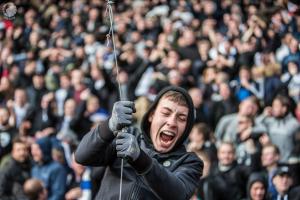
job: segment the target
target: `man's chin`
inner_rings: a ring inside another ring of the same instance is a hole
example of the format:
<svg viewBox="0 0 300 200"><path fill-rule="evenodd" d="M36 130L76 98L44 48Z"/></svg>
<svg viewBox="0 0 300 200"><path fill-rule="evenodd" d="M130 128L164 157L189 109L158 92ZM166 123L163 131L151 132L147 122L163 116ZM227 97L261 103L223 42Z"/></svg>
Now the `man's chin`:
<svg viewBox="0 0 300 200"><path fill-rule="evenodd" d="M158 147L156 147L156 151L160 152L161 153L169 153L167 152L171 151L173 145L164 146L162 145L158 145Z"/></svg>

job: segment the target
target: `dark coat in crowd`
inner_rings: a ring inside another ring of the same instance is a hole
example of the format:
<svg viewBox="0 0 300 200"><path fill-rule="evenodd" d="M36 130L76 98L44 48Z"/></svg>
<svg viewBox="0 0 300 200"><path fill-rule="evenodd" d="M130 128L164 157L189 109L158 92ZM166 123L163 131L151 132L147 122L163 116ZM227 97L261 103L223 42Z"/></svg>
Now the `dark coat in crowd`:
<svg viewBox="0 0 300 200"><path fill-rule="evenodd" d="M207 197L207 199L220 200L239 200L245 197L246 195L246 186L247 180L249 173L249 169L243 166L237 165L235 161L232 165L222 169L218 166L213 167L211 174L208 180L208 186L209 188L207 192L210 196Z"/></svg>
<svg viewBox="0 0 300 200"><path fill-rule="evenodd" d="M0 199L3 200L23 200L25 199L25 195L23 192L23 185L26 180L26 179L30 178L30 174L31 166L29 162L21 163L18 162L11 157L9 159L2 168L0 172Z"/></svg>

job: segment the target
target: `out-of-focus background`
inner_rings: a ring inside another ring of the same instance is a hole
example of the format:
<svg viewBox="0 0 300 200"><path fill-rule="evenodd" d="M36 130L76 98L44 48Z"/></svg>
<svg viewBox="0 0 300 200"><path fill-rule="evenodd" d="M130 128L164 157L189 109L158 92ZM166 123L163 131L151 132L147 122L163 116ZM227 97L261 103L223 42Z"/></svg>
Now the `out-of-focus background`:
<svg viewBox="0 0 300 200"><path fill-rule="evenodd" d="M264 193L275 199L281 191L287 193L299 185L300 143L300 9L299 1L275 0L188 0L135 0L113 1L114 26L110 27L106 0L77 0L73 1L29 0L1 1L0 21L0 199L91 199L99 189L104 168L83 166L74 161L72 154L83 136L93 127L109 118L113 103L119 99L117 76L113 51L112 34L113 29L119 68L119 82L127 99L136 102L135 126L139 124L144 112L155 96L166 85L180 86L188 90L193 99L196 110L196 122L187 142L187 149L196 153L205 162L205 171L193 199L209 200L228 199L250 199L251 187L257 181L263 183Z"/></svg>

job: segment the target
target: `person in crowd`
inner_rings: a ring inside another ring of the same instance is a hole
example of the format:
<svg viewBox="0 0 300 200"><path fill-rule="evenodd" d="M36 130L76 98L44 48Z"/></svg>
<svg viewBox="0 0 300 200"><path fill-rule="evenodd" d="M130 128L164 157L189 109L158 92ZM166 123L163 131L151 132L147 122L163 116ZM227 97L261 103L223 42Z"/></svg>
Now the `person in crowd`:
<svg viewBox="0 0 300 200"><path fill-rule="evenodd" d="M247 187L247 200L269 200L268 193L268 189L267 191L268 186L267 181L264 175L256 172L251 174L248 180Z"/></svg>
<svg viewBox="0 0 300 200"><path fill-rule="evenodd" d="M239 118L243 116L247 116L256 117L257 113L258 113L259 107L257 100L257 98L253 96L252 96L242 101L239 105L239 109L237 113L229 114L222 117L216 127L215 135L217 140L234 141L236 137L236 132Z"/></svg>
<svg viewBox="0 0 300 200"><path fill-rule="evenodd" d="M216 162L217 160L217 150L214 141L213 133L209 127L204 123L196 123L193 127L189 136L189 142L187 146L188 151L199 152L197 151L202 151L206 152L212 162Z"/></svg>
<svg viewBox="0 0 300 200"><path fill-rule="evenodd" d="M111 116L107 125L101 125L93 129L83 138L76 151L75 158L78 163L85 165L90 165L107 166L106 171L102 180L102 184L96 198L102 198L106 199L117 198L119 194L118 184L120 180L121 160L125 158L124 163L124 170L122 198L136 198L140 199L144 198L155 199L188 199L192 196L202 174L203 162L193 153L187 153L183 143L188 136L193 124L194 116L194 107L191 98L185 90L181 88L171 86L165 88L160 92L144 117L141 126L142 134L138 135L137 129L129 127L132 123L132 113L134 110L134 105L132 102L122 101L115 103ZM174 189L172 193L168 192L170 187Z"/></svg>
<svg viewBox="0 0 300 200"><path fill-rule="evenodd" d="M7 103L7 107L12 108L13 111L15 116L16 116L16 127L19 128L23 121L29 111L33 109L27 99L27 94L25 89L21 88L17 88L15 91L14 96L14 100L8 101Z"/></svg>
<svg viewBox="0 0 300 200"><path fill-rule="evenodd" d="M51 153L52 153L52 143L50 138L46 136L39 139L31 145L31 152L33 159L35 162L31 171L32 177L42 181L44 185L48 192L48 200L60 200L64 199L64 196L66 188L66 184L67 174L65 169L59 162L53 161Z"/></svg>
<svg viewBox="0 0 300 200"><path fill-rule="evenodd" d="M280 155L280 151L278 147L274 144L270 143L263 146L261 156L261 164L263 168L263 169L266 173L266 177L268 177L268 191L272 197L277 195L277 191L275 189L274 185L272 181L272 177L274 176L275 171L278 167L279 165Z"/></svg>
<svg viewBox="0 0 300 200"><path fill-rule="evenodd" d="M300 126L299 122L295 118L290 111L290 104L291 106L290 100L287 96L279 95L274 99L271 107L266 107L264 111L257 120L258 124L265 127L272 143L276 144L280 150L281 156L281 161L286 162L288 159L294 146L293 136L296 132L296 131Z"/></svg>
<svg viewBox="0 0 300 200"><path fill-rule="evenodd" d="M30 178L31 163L29 157L29 151L26 143L19 138L20 137L15 137L12 143L12 148L11 155L9 158L1 168L0 173L0 199L7 200L12 200L25 199L25 197L23 189L23 185L26 180Z"/></svg>
<svg viewBox="0 0 300 200"><path fill-rule="evenodd" d="M223 200L236 200L241 199L246 197L246 185L248 177L251 171L251 169L237 164L235 157L235 149L233 144L228 142L222 142L218 148L218 162L211 170L210 179L209 177L208 184L209 189L208 193L210 196L206 199Z"/></svg>
<svg viewBox="0 0 300 200"><path fill-rule="evenodd" d="M25 181L23 188L24 192L28 200L47 200L48 195L47 191L42 182L42 181L39 180L34 178L31 178Z"/></svg>
<svg viewBox="0 0 300 200"><path fill-rule="evenodd" d="M74 154L72 154L72 160L71 169L72 167L74 173L72 179L69 189L66 193L65 195L65 199L68 200L76 199L83 200L91 200L92 198L92 194L91 175L91 168L87 167L84 166L76 162L75 157L74 159Z"/></svg>
<svg viewBox="0 0 300 200"><path fill-rule="evenodd" d="M260 145L259 139L264 133L264 129L260 130L257 128L255 129L254 125L254 121L252 117L246 116L242 116L241 118L240 116L238 123L238 127L236 135L236 140L235 138L234 143L236 147L236 157L238 164L239 164L247 166L253 165L251 166L257 166L257 169L259 169L261 144Z"/></svg>
<svg viewBox="0 0 300 200"><path fill-rule="evenodd" d="M291 178L291 173L288 166L282 166L277 169L276 170L272 179L274 185L277 192L277 196L273 196L272 199L273 200L282 199L295 200L300 199L300 187L292 187L293 185L292 176Z"/></svg>
<svg viewBox="0 0 300 200"><path fill-rule="evenodd" d="M12 142L13 138L17 135L17 130L14 125L14 118L12 114L10 113L8 108L4 107L0 107L0 150L0 160L1 162L2 158L10 152L12 147Z"/></svg>

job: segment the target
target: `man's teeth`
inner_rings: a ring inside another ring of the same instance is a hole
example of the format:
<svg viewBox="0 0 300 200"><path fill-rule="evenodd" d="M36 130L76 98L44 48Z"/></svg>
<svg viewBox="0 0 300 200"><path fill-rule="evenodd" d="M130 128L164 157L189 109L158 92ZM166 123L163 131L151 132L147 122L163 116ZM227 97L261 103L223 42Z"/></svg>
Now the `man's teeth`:
<svg viewBox="0 0 300 200"><path fill-rule="evenodd" d="M170 136L175 136L175 133L168 131L163 131L163 134Z"/></svg>

